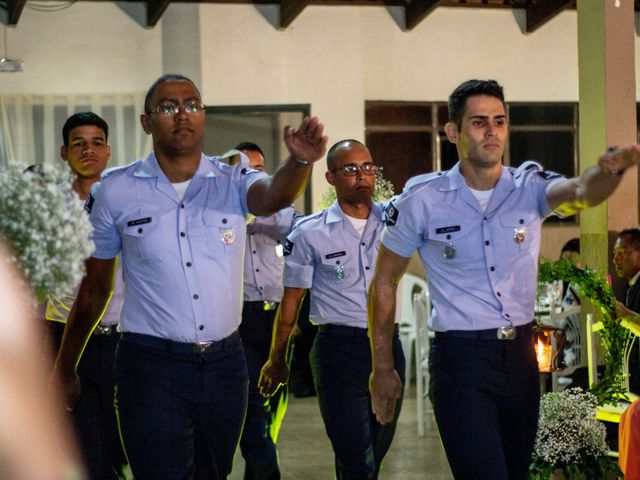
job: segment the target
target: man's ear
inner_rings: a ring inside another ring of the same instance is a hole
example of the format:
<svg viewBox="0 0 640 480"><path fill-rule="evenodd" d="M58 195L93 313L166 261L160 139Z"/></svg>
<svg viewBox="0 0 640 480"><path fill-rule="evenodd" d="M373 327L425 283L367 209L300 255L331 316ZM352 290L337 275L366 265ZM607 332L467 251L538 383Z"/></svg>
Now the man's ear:
<svg viewBox="0 0 640 480"><path fill-rule="evenodd" d="M111 157L111 148L110 144L108 144L106 145L107 151L107 161L110 161Z"/></svg>
<svg viewBox="0 0 640 480"><path fill-rule="evenodd" d="M65 161L69 160L68 159L68 155L67 157L68 150L67 146L63 144L60 148L60 157Z"/></svg>
<svg viewBox="0 0 640 480"><path fill-rule="evenodd" d="M444 130L449 141L454 144L457 144L459 140L459 133L458 126L453 122L449 122L444 126Z"/></svg>
<svg viewBox="0 0 640 480"><path fill-rule="evenodd" d="M150 134L151 132L148 122L149 122L149 116L146 114L141 114L140 117L140 122L142 126L142 127L146 134Z"/></svg>
<svg viewBox="0 0 640 480"><path fill-rule="evenodd" d="M325 178L330 185L335 185L335 176L334 172L328 171L326 171L325 174Z"/></svg>

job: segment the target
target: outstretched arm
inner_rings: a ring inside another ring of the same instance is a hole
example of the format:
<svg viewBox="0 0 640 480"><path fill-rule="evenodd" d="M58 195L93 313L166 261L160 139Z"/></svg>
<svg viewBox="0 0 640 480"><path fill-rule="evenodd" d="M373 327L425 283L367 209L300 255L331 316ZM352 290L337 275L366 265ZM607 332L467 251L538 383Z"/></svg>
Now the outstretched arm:
<svg viewBox="0 0 640 480"><path fill-rule="evenodd" d="M551 186L547 195L549 206L560 215L569 216L577 213L585 208L597 205L608 198L612 194L619 184L623 174L628 168L636 164L640 158L640 144L630 144L623 147L612 148L599 157L598 164L587 169L578 177L558 182Z"/></svg>
<svg viewBox="0 0 640 480"><path fill-rule="evenodd" d="M258 385L263 396L270 396L274 394L281 385L287 383L289 375L289 368L286 361L287 353L290 340L306 290L302 288L297 288L285 287L283 297L275 317L270 353L269 358L262 368Z"/></svg>
<svg viewBox="0 0 640 480"><path fill-rule="evenodd" d="M290 154L286 162L280 166L273 176L260 179L253 183L249 190L247 199L250 212L255 215L262 216L268 216L290 205L302 192L306 186L314 163L323 157L326 149L327 137L323 135L324 127L316 117L306 117L297 130L289 126L284 129L284 140Z"/></svg>
<svg viewBox="0 0 640 480"><path fill-rule="evenodd" d="M373 281L369 293L368 303L369 333L372 352L372 371L369 383L371 394L372 409L378 421L383 424L389 423L393 418L396 400L401 397L402 385L399 375L395 369L393 359L392 343L395 319L396 293L398 285L408 265L410 259L398 255L381 245L378 257Z"/></svg>
<svg viewBox="0 0 640 480"><path fill-rule="evenodd" d="M80 395L80 383L75 371L85 345L91 333L100 320L111 297L113 288L116 259L103 260L90 257L86 262L87 273L82 281L77 297L67 320L61 345L55 362L54 375L58 375L67 399L67 408L72 409Z"/></svg>

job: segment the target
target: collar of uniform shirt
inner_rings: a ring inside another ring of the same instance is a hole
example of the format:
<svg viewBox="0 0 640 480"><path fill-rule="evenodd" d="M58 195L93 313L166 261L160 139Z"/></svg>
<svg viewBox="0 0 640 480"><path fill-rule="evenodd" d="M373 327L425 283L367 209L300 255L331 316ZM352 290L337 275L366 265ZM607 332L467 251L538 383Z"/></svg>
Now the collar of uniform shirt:
<svg viewBox="0 0 640 480"><path fill-rule="evenodd" d="M326 224L347 220L346 216L338 204L337 200L327 208L327 214L325 222ZM379 205L375 201L372 205L371 214L373 214L378 220L382 219L382 210Z"/></svg>

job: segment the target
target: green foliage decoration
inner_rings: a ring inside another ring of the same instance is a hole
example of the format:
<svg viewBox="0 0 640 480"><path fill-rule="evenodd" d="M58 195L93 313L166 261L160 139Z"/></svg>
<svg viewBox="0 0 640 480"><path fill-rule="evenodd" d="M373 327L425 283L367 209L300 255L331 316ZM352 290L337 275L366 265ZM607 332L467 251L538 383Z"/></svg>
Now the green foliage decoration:
<svg viewBox="0 0 640 480"><path fill-rule="evenodd" d="M551 282L560 280L577 286L579 295L583 298L588 298L602 314L603 329L598 332L603 346L605 370L603 376L590 390L596 397L599 405L610 403L616 404L619 398L625 398L627 392L623 386L624 379L623 372L625 346L630 335L629 331L622 326L617 314L616 301L612 288L608 283L596 270L588 268L583 269L566 259L552 261L544 259L540 264L538 278L539 282Z"/></svg>

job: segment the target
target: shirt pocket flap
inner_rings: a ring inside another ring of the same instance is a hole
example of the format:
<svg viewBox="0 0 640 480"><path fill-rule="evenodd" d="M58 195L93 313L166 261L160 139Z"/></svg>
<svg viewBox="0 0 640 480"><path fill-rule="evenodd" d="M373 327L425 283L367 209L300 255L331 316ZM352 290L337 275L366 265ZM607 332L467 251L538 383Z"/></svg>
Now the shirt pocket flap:
<svg viewBox="0 0 640 480"><path fill-rule="evenodd" d="M526 213L518 212L510 212L502 215L500 219L501 225L505 227L516 228L520 228L527 227L535 221L535 216Z"/></svg>

